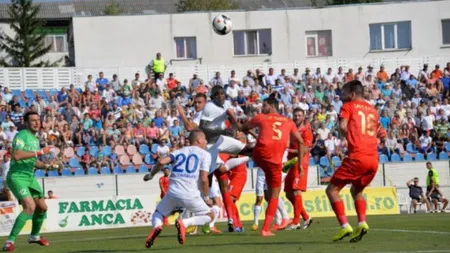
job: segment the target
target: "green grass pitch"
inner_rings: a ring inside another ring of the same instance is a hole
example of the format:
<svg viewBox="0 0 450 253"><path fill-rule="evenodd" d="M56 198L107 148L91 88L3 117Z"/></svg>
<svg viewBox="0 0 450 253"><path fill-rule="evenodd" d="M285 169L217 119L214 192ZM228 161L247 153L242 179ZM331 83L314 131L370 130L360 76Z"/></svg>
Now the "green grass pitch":
<svg viewBox="0 0 450 253"><path fill-rule="evenodd" d="M433 214L420 214L377 216L368 216L369 232L360 243L349 243L348 239L335 243L331 242L331 237L338 230L337 221L333 218L317 218L308 230L286 231L277 231L275 237L266 238L260 237L258 232L250 231L250 223L245 223L247 231L243 233L224 233L220 235L203 235L187 236L186 245L179 245L175 236L176 230L172 227L166 227L151 249L145 249L144 244L145 239L151 227L132 228L44 234L44 237L50 240L51 246L45 247L26 244L26 236L20 236L16 243L16 252L51 253L49 252L62 253L147 252L151 251L168 253L172 252L193 253L228 252L238 253L265 252L271 253L280 252L286 253L295 252L344 252L387 253L401 252L418 253L434 253L450 252L450 214L437 213ZM356 217L348 217L355 229ZM217 225L221 229L225 229L225 223L221 223ZM6 240L5 236L1 239Z"/></svg>

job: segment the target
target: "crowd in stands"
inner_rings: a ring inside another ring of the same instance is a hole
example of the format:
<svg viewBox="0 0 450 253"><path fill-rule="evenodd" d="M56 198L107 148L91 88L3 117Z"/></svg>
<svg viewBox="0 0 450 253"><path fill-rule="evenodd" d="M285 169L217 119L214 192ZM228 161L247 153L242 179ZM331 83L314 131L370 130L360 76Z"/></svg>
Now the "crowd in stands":
<svg viewBox="0 0 450 253"><path fill-rule="evenodd" d="M0 99L0 163L6 168L10 157L11 143L16 133L25 127L23 116L27 111L37 111L41 117L42 127L37 135L42 146L51 145L57 146L49 159L58 156L66 169L57 171L41 172L46 175L97 174L146 171L158 156L165 156L172 150L187 145L187 132L176 108L179 104L184 108L189 119L194 117L193 97L200 93L208 94L214 85L223 86L233 109L240 120L245 121L261 111L263 100L275 91L280 101L280 112L291 118L293 109L299 107L304 110L312 126L315 135L311 163L325 165L324 175L332 174L327 165L337 165L346 153L347 142L337 131L339 113L343 103L340 98L343 83L353 80L360 80L366 89L365 98L378 109L380 114L378 151L384 161L395 161L419 159L446 159L448 150L450 105L448 98L450 87L450 62L443 70L438 64L432 70L426 65L417 73L413 73L409 66L401 66L392 73L387 73L382 65L377 71L372 67L344 70L340 67L336 70L330 68L323 72L320 68L313 70L307 68L303 71L296 69L288 75L286 69L248 70L247 76L236 76L235 70L225 76L218 72L211 80L204 80L196 74L186 83L182 83L172 74L159 73L155 78L150 75L143 77L137 72L132 80L122 80L115 74L110 80L100 72L97 78L89 75L86 82L78 89L74 85L60 90L11 90L6 87L1 88Z"/></svg>

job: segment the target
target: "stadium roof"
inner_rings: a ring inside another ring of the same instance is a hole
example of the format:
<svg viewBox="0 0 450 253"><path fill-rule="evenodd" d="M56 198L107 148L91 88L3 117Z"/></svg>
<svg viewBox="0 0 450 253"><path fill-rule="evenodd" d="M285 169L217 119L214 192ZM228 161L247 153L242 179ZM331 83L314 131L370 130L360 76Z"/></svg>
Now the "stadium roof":
<svg viewBox="0 0 450 253"><path fill-rule="evenodd" d="M63 19L70 18L74 16L100 16L105 15L103 11L108 4L110 4L111 0L34 0L35 3L41 4L40 18L49 19ZM122 15L140 15L162 13L176 13L178 0L115 0L123 10ZM238 2L242 10L280 9L293 8L306 8L311 7L311 0L234 0ZM8 19L7 6L10 2L9 0L0 0L0 19ZM385 0L387 2L396 1L398 0ZM324 2L327 0L318 0L318 2Z"/></svg>

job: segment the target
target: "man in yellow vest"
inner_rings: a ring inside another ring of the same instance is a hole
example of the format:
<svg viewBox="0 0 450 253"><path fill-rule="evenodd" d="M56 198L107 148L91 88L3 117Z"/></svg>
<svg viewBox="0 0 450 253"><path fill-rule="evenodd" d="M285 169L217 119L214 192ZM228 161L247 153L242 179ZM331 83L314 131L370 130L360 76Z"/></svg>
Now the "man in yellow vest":
<svg viewBox="0 0 450 253"><path fill-rule="evenodd" d="M430 198L434 205L434 212L438 212L439 202L443 203L443 208L442 206L441 212L445 212L445 210L449 202L443 195L439 188L440 179L436 169L434 169L431 162L427 162L426 164L427 168L429 171L426 179L427 189L427 198Z"/></svg>
<svg viewBox="0 0 450 253"><path fill-rule="evenodd" d="M156 56L156 58L152 60L148 66L148 70L154 74L154 79L156 82L156 80L162 73L163 75L167 67L167 63L165 61L161 56L161 53L157 53ZM150 73L148 72L147 73L149 76L149 80L150 78Z"/></svg>

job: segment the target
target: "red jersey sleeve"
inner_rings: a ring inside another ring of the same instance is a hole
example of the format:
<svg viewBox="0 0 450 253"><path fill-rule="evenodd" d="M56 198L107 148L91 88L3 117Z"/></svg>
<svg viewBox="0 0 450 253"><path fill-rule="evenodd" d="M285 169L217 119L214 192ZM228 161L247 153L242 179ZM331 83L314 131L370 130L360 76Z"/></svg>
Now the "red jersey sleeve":
<svg viewBox="0 0 450 253"><path fill-rule="evenodd" d="M252 129L256 127L260 126L263 121L263 115L261 114L259 114L255 116L247 123L250 129Z"/></svg>
<svg viewBox="0 0 450 253"><path fill-rule="evenodd" d="M341 118L349 120L347 119L349 119L352 112L352 108L349 102L346 103L345 102L341 108L340 117Z"/></svg>

